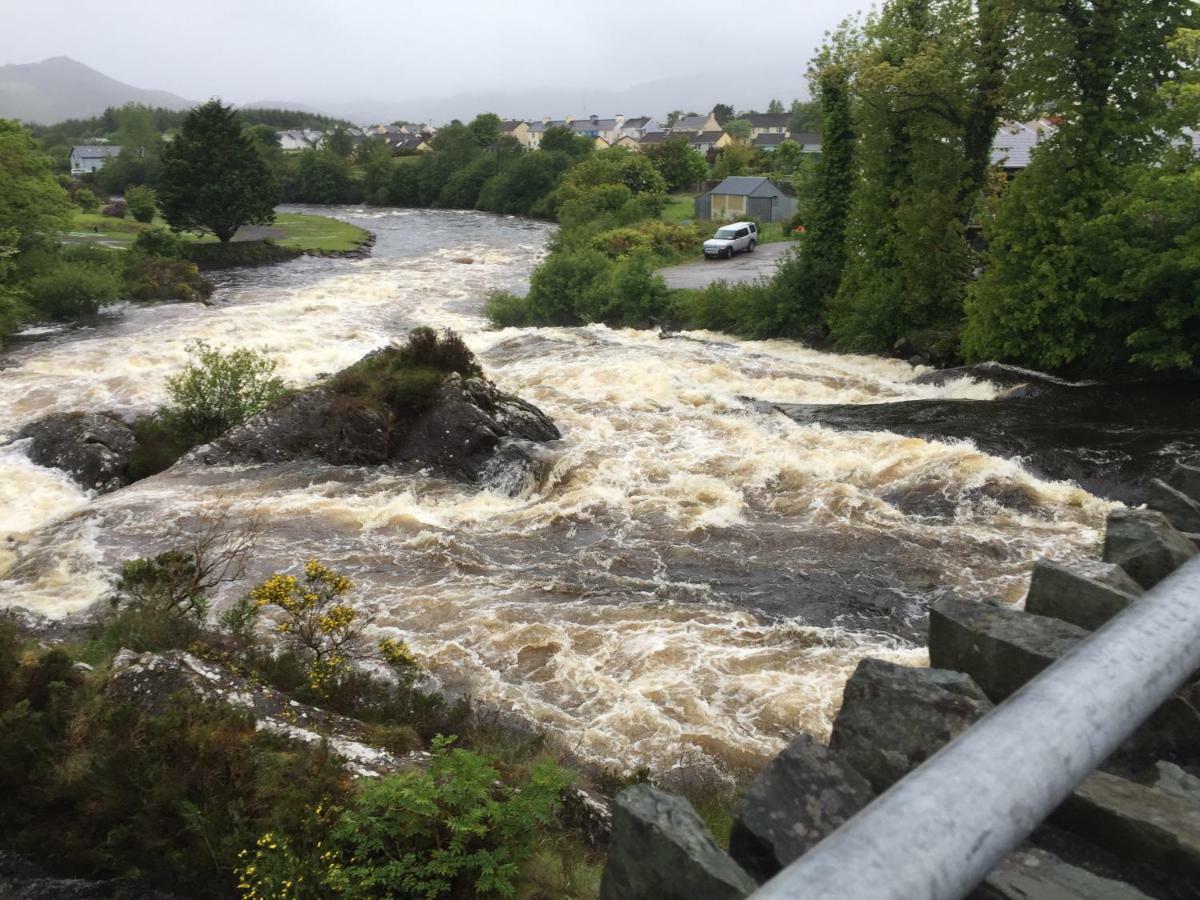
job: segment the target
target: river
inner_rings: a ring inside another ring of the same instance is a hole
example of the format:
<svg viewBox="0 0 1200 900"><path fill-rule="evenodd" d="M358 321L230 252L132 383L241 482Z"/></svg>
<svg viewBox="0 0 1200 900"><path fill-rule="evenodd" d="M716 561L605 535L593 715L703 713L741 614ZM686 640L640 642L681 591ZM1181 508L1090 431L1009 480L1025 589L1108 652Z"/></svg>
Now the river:
<svg viewBox="0 0 1200 900"><path fill-rule="evenodd" d="M965 378L940 386L910 384L918 370L898 361L823 353L781 341L743 341L705 332L673 336L603 327L488 330L480 310L488 289L523 290L552 230L546 224L469 212L342 209L335 213L379 235L371 260L305 259L272 267L221 274L214 305L120 306L96 323L18 342L0 357L0 441L49 411L148 411L165 399L164 378L184 365L190 341L265 349L288 381L302 386L421 324L456 329L499 385L541 406L564 431L547 479L516 498L427 477L306 464L225 468L181 467L106 496L90 497L56 471L31 465L18 442L0 449L0 601L58 616L82 609L107 594L120 560L156 551L217 508L264 516L268 528L251 571L222 601L269 574L317 557L352 576L357 601L379 630L406 640L439 683L535 723L585 758L613 766L760 763L799 728L826 736L846 678L863 654L921 665L924 606L944 593L1019 602L1035 557L1067 559L1095 552L1108 504L1070 483L1039 480L1011 461L983 454L968 442L940 443L886 433L836 432L751 407L744 397L794 403L868 404L908 399L991 398L995 388Z"/></svg>

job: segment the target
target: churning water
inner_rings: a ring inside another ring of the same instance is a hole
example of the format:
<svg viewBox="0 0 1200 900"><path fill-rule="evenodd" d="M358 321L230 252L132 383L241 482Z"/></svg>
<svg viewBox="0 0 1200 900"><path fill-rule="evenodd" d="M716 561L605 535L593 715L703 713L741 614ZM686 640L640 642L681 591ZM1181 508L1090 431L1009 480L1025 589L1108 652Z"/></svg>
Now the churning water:
<svg viewBox="0 0 1200 900"><path fill-rule="evenodd" d="M940 444L883 433L836 433L751 409L742 398L808 403L868 403L927 397L991 398L992 386L963 380L940 387L912 385L913 368L901 362L814 352L788 342L748 342L700 332L661 339L657 333L603 328L486 330L480 309L488 288L522 289L550 234L546 225L473 213L344 209L339 214L379 234L372 260L310 260L224 276L213 307L186 304L120 308L105 322L20 345L0 359L0 438L48 412L110 409L130 416L164 400L164 378L184 365L189 341L265 349L289 381L306 384L421 324L460 330L497 384L543 407L564 432L545 481L516 497L419 476L306 464L226 468L180 467L107 496L91 498L55 471L33 466L16 443L0 449L0 588L4 602L58 615L79 609L106 595L119 560L157 550L217 507L265 517L268 527L253 570L225 599L268 574L318 557L353 576L358 602L378 628L405 639L439 681L538 724L587 757L610 765L759 762L798 729L826 734L847 674L864 654L921 664L921 618L927 601L944 593L1019 601L1033 558L1082 556L1097 544L1107 504L1070 484L1039 481L1015 463L982 454L968 444Z"/></svg>

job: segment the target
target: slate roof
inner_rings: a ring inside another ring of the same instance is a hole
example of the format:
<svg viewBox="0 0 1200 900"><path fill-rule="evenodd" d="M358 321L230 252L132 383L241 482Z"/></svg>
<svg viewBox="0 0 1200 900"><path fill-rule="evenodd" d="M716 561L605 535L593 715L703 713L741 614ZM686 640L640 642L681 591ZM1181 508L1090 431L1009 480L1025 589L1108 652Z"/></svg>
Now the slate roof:
<svg viewBox="0 0 1200 900"><path fill-rule="evenodd" d="M118 157L121 152L121 147L117 145L74 145L71 150L71 155L80 158L109 158Z"/></svg>
<svg viewBox="0 0 1200 900"><path fill-rule="evenodd" d="M751 197L772 197L785 195L780 187L767 178L759 176L729 176L711 189L710 193L716 194L737 195Z"/></svg>

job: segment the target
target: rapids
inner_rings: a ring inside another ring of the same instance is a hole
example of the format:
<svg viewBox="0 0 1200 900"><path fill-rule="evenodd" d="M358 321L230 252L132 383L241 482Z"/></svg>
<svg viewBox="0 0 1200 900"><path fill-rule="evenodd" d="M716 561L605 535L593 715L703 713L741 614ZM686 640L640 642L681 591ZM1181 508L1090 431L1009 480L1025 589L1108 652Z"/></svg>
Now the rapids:
<svg viewBox="0 0 1200 900"><path fill-rule="evenodd" d="M826 735L847 675L866 653L921 665L924 605L944 593L1019 602L1034 557L1065 559L1094 552L1108 504L1071 484L1038 480L1016 463L981 453L969 442L939 443L885 433L837 432L750 407L745 397L797 403L876 403L905 399L992 398L995 387L963 378L938 387L909 384L918 371L902 362L815 352L789 342L748 342L702 332L663 338L653 332L604 328L487 330L480 308L488 289L522 290L552 230L545 224L472 212L344 209L336 213L379 234L373 258L361 261L311 259L223 275L213 305L122 306L94 324L20 341L0 358L0 443L29 421L53 411L112 409L127 415L151 409L165 398L164 377L183 365L189 341L266 349L278 362L280 375L301 386L422 323L460 331L498 385L541 406L565 433L545 482L516 497L424 477L305 464L207 469L182 466L107 496L91 497L55 471L31 465L17 442L0 448L0 601L60 616L105 597L120 560L158 550L216 508L263 516L269 526L250 574L221 597L226 601L262 577L317 557L353 576L357 599L379 629L405 639L439 683L536 723L584 757L612 766L759 763L799 728ZM936 497L941 515L925 515L912 497Z"/></svg>

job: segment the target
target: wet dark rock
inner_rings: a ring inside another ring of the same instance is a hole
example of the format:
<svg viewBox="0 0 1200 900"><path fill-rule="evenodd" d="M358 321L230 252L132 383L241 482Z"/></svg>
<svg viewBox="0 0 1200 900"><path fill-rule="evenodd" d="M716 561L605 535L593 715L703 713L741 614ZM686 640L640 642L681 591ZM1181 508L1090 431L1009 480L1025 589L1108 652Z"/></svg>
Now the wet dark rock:
<svg viewBox="0 0 1200 900"><path fill-rule="evenodd" d="M73 878L60 878L51 876L39 867L22 859L0 851L0 896L6 900L178 900L175 897L125 879L95 881Z"/></svg>
<svg viewBox="0 0 1200 900"><path fill-rule="evenodd" d="M969 895L969 900L1075 900L1149 900L1147 895L1128 884L1099 876L1067 863L1044 850L1029 848L1014 852L992 871L981 885Z"/></svg>
<svg viewBox="0 0 1200 900"><path fill-rule="evenodd" d="M1192 464L1176 463L1165 479L1166 483L1177 490L1187 495L1193 499L1200 500L1200 462Z"/></svg>
<svg viewBox="0 0 1200 900"><path fill-rule="evenodd" d="M54 414L27 425L18 433L17 439L29 439L28 456L36 464L62 470L83 487L100 492L115 490L130 483L126 471L130 454L136 449L137 442L131 425L112 412Z"/></svg>
<svg viewBox="0 0 1200 900"><path fill-rule="evenodd" d="M1200 876L1200 804L1103 772L1096 772L1083 781L1053 817L1056 822L1131 863L1157 866L1185 877Z"/></svg>
<svg viewBox="0 0 1200 900"><path fill-rule="evenodd" d="M375 775L424 764L426 754L416 753L401 757L365 743L362 723L318 708L302 704L273 689L251 681L222 666L179 650L138 654L124 648L113 658L111 679L105 689L107 696L116 702L133 704L154 715L163 712L180 692L192 694L203 702L223 705L244 711L255 720L256 727L304 743L328 742L330 749L344 760L347 769L358 775Z"/></svg>
<svg viewBox="0 0 1200 900"><path fill-rule="evenodd" d="M1197 553L1195 545L1173 527L1162 513L1151 510L1124 509L1118 508L1109 513L1103 556L1104 560L1119 565L1141 586L1148 589L1152 587Z"/></svg>
<svg viewBox="0 0 1200 900"><path fill-rule="evenodd" d="M451 374L446 378L424 410L412 417L399 417L365 403L359 403L338 393L330 382L299 393L232 430L214 442L192 451L187 459L212 464L251 462L283 462L316 457L333 465L372 466L388 464L415 470L426 468L444 476L477 483L499 449L521 442L538 443L558 439L561 435L551 420L534 405L502 392L486 380ZM510 465L523 464L530 472L537 469L536 454L519 445L505 450Z"/></svg>
<svg viewBox="0 0 1200 900"><path fill-rule="evenodd" d="M873 799L874 793L869 783L838 753L827 748L810 735L801 733L759 773L739 800L730 837L729 853L758 882L763 883L843 824Z"/></svg>
<svg viewBox="0 0 1200 900"><path fill-rule="evenodd" d="M881 793L980 719L993 707L990 700L968 675L955 671L903 666L868 657L862 660L845 686L842 705L833 726L829 747L866 779L876 791Z"/></svg>
<svg viewBox="0 0 1200 900"><path fill-rule="evenodd" d="M977 367L924 374L915 381L937 384L965 374L1011 387L1008 396L994 400L915 400L873 404L794 404L753 401L755 408L778 411L802 424L818 424L838 430L882 431L929 440L970 440L984 453L1018 459L1039 477L1074 480L1093 494L1140 505L1147 499L1150 479L1165 476L1178 459L1200 455L1200 386L1195 382L1138 382L1112 385L1072 384L1018 370L1002 380L995 371L979 372Z"/></svg>
<svg viewBox="0 0 1200 900"><path fill-rule="evenodd" d="M1089 631L1060 620L984 603L945 598L930 606L929 643L930 665L939 668L967 673L993 702L1001 702L1088 636Z"/></svg>
<svg viewBox="0 0 1200 900"><path fill-rule="evenodd" d="M1153 479L1150 483L1148 503L1149 508L1163 513L1176 530L1187 533L1200 532L1200 502L1184 492L1173 487L1161 479Z"/></svg>
<svg viewBox="0 0 1200 900"><path fill-rule="evenodd" d="M1024 609L1033 614L1052 617L1089 630L1098 628L1133 603L1144 591L1122 568L1114 564L1091 560L1084 560L1064 565L1040 559L1035 563Z"/></svg>
<svg viewBox="0 0 1200 900"><path fill-rule="evenodd" d="M687 800L645 784L639 784L626 789L616 798L609 851L601 885L600 900L741 900L757 887L752 878L720 849L712 835Z"/></svg>

